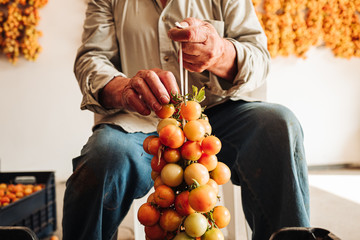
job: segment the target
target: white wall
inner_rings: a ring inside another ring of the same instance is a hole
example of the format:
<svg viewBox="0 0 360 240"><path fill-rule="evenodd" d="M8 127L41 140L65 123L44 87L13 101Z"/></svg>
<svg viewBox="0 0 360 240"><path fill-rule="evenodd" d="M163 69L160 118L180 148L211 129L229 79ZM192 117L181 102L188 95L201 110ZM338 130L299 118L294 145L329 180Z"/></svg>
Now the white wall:
<svg viewBox="0 0 360 240"><path fill-rule="evenodd" d="M72 70L76 50L80 43L82 25L85 14L85 1L61 0L51 0L44 8L40 9L41 20L38 29L44 32L40 40L43 50L36 62L29 62L22 59L13 67L3 55L0 59L0 146L1 171L25 171L56 170L56 179L66 179L72 171L71 159L78 155L89 135L93 120L92 114L79 110L81 95Z"/></svg>
<svg viewBox="0 0 360 240"><path fill-rule="evenodd" d="M80 41L86 1L60 0L52 0L40 12L41 19L39 28L44 34L40 40L43 50L35 64L21 59L16 66L11 65L4 57L0 57L0 147L1 171L27 171L54 170L58 180L65 180L71 173L71 159L77 156L90 134L93 120L91 112L79 110L81 95L72 71L75 53ZM306 146L309 164L360 162L360 59L344 60L334 58L328 50L317 49L310 52L308 60L293 58L278 58L274 60L271 74L269 78L268 100L281 103L291 108L302 122L306 138Z"/></svg>
<svg viewBox="0 0 360 240"><path fill-rule="evenodd" d="M354 58L350 60L337 58L334 58L330 50L323 48L314 48L308 54L308 58L305 60L293 57L285 58L274 58L272 66L272 70L268 80L268 100L271 101L281 103L294 111L302 123L305 136L305 144L307 155L309 165L334 164L351 163L356 164L360 164L360 58Z"/></svg>

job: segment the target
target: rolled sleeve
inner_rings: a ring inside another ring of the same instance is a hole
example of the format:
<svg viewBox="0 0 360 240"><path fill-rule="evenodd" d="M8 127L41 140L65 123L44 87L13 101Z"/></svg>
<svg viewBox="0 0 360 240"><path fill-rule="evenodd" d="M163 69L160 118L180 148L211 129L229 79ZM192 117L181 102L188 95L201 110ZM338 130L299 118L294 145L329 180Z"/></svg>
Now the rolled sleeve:
<svg viewBox="0 0 360 240"><path fill-rule="evenodd" d="M102 115L111 114L120 110L110 110L103 107L99 102L99 92L106 84L116 76L125 76L121 71L121 66L117 41L115 31L114 19L112 12L112 1L108 0L93 0L88 3L88 7L86 13L86 18L84 24L84 29L82 37L82 44L77 53L74 66L74 72L79 84L83 97L81 105L81 109L86 109Z"/></svg>
<svg viewBox="0 0 360 240"><path fill-rule="evenodd" d="M230 1L224 1L223 12L225 27L224 37L233 44L237 55L237 59L236 62L238 71L231 85L223 79L218 78L214 74L210 74L212 88L211 91L213 94L225 96L235 100L242 99L243 96L255 90L264 84L270 68L270 56L267 49L267 41L266 36L259 22L252 4L251 0L237 1L234 0Z"/></svg>

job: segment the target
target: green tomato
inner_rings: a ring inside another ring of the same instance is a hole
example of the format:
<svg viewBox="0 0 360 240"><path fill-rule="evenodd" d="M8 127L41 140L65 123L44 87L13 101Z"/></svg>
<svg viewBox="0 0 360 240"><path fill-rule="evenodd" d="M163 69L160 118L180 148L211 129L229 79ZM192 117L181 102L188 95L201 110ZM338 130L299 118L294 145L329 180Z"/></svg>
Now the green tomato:
<svg viewBox="0 0 360 240"><path fill-rule="evenodd" d="M185 231L187 234L188 235L192 237L199 237L203 235L206 231L208 226L208 222L206 217L200 213L193 213L188 216L187 217L184 222Z"/></svg>
<svg viewBox="0 0 360 240"><path fill-rule="evenodd" d="M184 232L180 232L182 233L177 234L173 240L193 240L195 239L189 236Z"/></svg>
<svg viewBox="0 0 360 240"><path fill-rule="evenodd" d="M206 232L201 238L201 240L224 240L224 238L223 234L220 229L216 228L213 227L213 228L207 231Z"/></svg>

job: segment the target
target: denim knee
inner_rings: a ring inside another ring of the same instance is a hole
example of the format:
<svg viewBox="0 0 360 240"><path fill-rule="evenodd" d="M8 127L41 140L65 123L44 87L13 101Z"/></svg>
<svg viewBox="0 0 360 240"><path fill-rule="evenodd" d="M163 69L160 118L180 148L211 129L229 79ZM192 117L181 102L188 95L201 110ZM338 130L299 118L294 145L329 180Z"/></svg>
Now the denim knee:
<svg viewBox="0 0 360 240"><path fill-rule="evenodd" d="M146 135L138 133L136 134L128 134L118 127L110 125L102 125L96 129L83 149L80 157L73 159L73 167L75 172L82 168L86 168L85 172L89 173L89 177L95 175L94 177L105 184L126 184L130 182L137 184L135 198L145 195L152 185L151 174L151 165L150 167L151 156L143 152L142 147L142 142ZM115 181L115 183L108 182L110 181Z"/></svg>

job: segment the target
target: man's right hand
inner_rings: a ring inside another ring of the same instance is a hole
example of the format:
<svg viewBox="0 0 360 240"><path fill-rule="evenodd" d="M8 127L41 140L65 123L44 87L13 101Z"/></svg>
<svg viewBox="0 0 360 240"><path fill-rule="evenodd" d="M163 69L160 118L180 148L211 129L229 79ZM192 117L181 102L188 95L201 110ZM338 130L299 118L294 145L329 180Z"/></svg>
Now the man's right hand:
<svg viewBox="0 0 360 240"><path fill-rule="evenodd" d="M162 105L170 102L171 98L171 94L179 93L179 89L175 77L171 72L158 69L153 69L149 70L140 70L133 78L115 77L102 89L99 96L100 102L105 108L112 109L118 109L123 108L131 111L135 111L143 115L149 115L152 109L154 111L160 110Z"/></svg>

